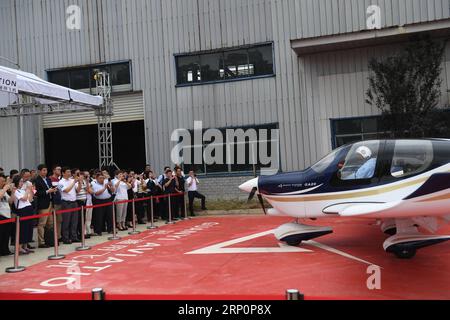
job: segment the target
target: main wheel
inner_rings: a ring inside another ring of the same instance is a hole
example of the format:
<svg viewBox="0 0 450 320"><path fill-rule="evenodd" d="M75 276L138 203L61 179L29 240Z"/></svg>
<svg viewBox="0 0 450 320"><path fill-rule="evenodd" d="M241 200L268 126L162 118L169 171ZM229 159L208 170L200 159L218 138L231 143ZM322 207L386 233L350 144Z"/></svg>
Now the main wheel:
<svg viewBox="0 0 450 320"><path fill-rule="evenodd" d="M299 246L302 242L302 240L289 240L285 242L290 246Z"/></svg>
<svg viewBox="0 0 450 320"><path fill-rule="evenodd" d="M397 250L393 253L398 257L396 258L403 259L412 259L416 254L417 250L415 249L400 249L398 250Z"/></svg>

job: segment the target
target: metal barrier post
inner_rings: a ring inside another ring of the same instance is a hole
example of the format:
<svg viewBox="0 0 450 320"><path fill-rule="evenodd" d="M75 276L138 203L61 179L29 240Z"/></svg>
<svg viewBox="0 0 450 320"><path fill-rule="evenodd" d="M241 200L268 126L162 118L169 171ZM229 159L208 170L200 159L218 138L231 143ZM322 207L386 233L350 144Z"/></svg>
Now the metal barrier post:
<svg viewBox="0 0 450 320"><path fill-rule="evenodd" d="M10 273L17 273L26 270L26 268L22 266L19 266L19 261L20 241L20 218L18 215L16 218L16 227L15 244L14 263L14 267L10 267L5 269L5 272Z"/></svg>
<svg viewBox="0 0 450 320"><path fill-rule="evenodd" d="M146 228L150 230L154 229L157 229L158 227L154 225L154 199L152 195L151 200L151 222L150 226L149 226Z"/></svg>
<svg viewBox="0 0 450 320"><path fill-rule="evenodd" d="M176 223L172 221L172 217L171 202L171 195L169 194L168 198L168 202L169 218L167 224L174 224Z"/></svg>
<svg viewBox="0 0 450 320"><path fill-rule="evenodd" d="M105 300L105 293L103 289L101 288L95 288L91 290L92 296L92 300L95 301L100 301Z"/></svg>
<svg viewBox="0 0 450 320"><path fill-rule="evenodd" d="M136 219L135 204L135 200L133 197L132 204L132 219L133 231L132 231L127 234L131 235L135 235L140 234L140 232L136 230Z"/></svg>
<svg viewBox="0 0 450 320"><path fill-rule="evenodd" d="M65 255L60 255L59 252L58 226L57 219L56 210L53 209L52 214L53 212L53 218L54 224L53 222L54 228L54 255L48 257L48 260L60 260L65 258Z"/></svg>
<svg viewBox="0 0 450 320"><path fill-rule="evenodd" d="M86 251L91 249L91 247L85 245L85 228L86 230L84 214L85 214L85 208L83 205L81 208L81 226L82 230L81 233L81 237L82 243L81 241L81 246L76 248L76 251Z"/></svg>
<svg viewBox="0 0 450 320"><path fill-rule="evenodd" d="M113 230L113 236L109 237L108 240L119 240L122 238L118 236L117 237L116 221L115 202L113 202L112 205L112 212L113 218L112 216Z"/></svg>
<svg viewBox="0 0 450 320"><path fill-rule="evenodd" d="M304 295L299 292L299 290L295 289L290 289L286 290L286 300L304 300Z"/></svg>
<svg viewBox="0 0 450 320"><path fill-rule="evenodd" d="M188 200L187 198L189 197L186 197L187 193L184 193L183 199L184 203L185 219L190 220L193 218L189 216L187 210L188 204Z"/></svg>

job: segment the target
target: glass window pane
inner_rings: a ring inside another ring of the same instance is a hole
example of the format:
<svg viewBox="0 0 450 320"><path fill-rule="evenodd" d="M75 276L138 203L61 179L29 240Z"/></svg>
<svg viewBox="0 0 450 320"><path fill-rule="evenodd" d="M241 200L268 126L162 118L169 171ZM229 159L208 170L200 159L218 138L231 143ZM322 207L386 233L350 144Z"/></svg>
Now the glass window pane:
<svg viewBox="0 0 450 320"><path fill-rule="evenodd" d="M336 121L336 125L335 130L336 135L351 134L359 134L362 132L362 128L361 123L363 122L359 119L346 119L344 120L340 120Z"/></svg>
<svg viewBox="0 0 450 320"><path fill-rule="evenodd" d="M52 72L48 72L48 78L49 82L63 86L68 87L69 87L69 72L67 71L50 71Z"/></svg>
<svg viewBox="0 0 450 320"><path fill-rule="evenodd" d="M370 142L363 142L354 144L348 154L346 158L345 163L342 169L340 170L339 175L342 180L361 180L374 178L377 161L379 149L380 141L372 141Z"/></svg>
<svg viewBox="0 0 450 320"><path fill-rule="evenodd" d="M336 146L338 147L355 142L357 142L363 140L361 135L354 135L350 136L336 136Z"/></svg>
<svg viewBox="0 0 450 320"><path fill-rule="evenodd" d="M90 87L90 73L89 69L80 69L76 70L72 70L70 73L70 87L77 90L80 89L89 89Z"/></svg>
<svg viewBox="0 0 450 320"><path fill-rule="evenodd" d="M269 75L273 74L273 54L272 45L268 45L250 49L249 48L248 54L249 52L249 58L250 66L255 69L251 74L256 76L265 75Z"/></svg>
<svg viewBox="0 0 450 320"><path fill-rule="evenodd" d="M129 63L125 63L121 64L114 64L110 66L110 79L112 86L119 85L131 84L130 68Z"/></svg>
<svg viewBox="0 0 450 320"><path fill-rule="evenodd" d="M197 56L189 56L177 57L177 84L183 84L194 83L202 81L201 73L200 68L200 57L196 55Z"/></svg>
<svg viewBox="0 0 450 320"><path fill-rule="evenodd" d="M249 66L248 61L248 53L246 49L244 50L240 50L228 51L224 53L224 68L225 78L228 79L243 77L249 76L251 71L252 72L255 70Z"/></svg>
<svg viewBox="0 0 450 320"><path fill-rule="evenodd" d="M376 118L371 118L363 120L362 124L362 128L364 133L374 133L378 132L378 119Z"/></svg>
<svg viewBox="0 0 450 320"><path fill-rule="evenodd" d="M407 140L400 140L395 143L394 155L391 168L391 173L393 177L402 178L421 173L425 171L433 161L433 146L431 141Z"/></svg>
<svg viewBox="0 0 450 320"><path fill-rule="evenodd" d="M200 57L201 63L201 75L202 81L212 81L223 80L224 75L223 66L223 53L213 53L211 54L205 54Z"/></svg>

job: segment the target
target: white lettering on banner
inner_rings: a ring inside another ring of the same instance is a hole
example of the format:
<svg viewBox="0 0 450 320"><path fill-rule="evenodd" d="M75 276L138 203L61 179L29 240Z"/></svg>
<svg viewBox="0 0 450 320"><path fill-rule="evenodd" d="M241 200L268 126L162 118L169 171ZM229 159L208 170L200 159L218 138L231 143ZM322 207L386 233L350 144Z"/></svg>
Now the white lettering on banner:
<svg viewBox="0 0 450 320"><path fill-rule="evenodd" d="M66 286L77 281L77 279L73 277L57 277L59 278L54 278L41 282L41 284L40 285L44 287L53 287Z"/></svg>
<svg viewBox="0 0 450 320"><path fill-rule="evenodd" d="M0 91L5 91L5 92L17 94L18 92L17 83L17 79L16 75L7 73L0 71Z"/></svg>
<svg viewBox="0 0 450 320"><path fill-rule="evenodd" d="M50 291L48 290L40 289L24 288L26 289L22 289L22 291L30 293L38 294L42 294L47 293Z"/></svg>
<svg viewBox="0 0 450 320"><path fill-rule="evenodd" d="M61 287L65 286L71 290L81 290L81 283L82 277L90 277L97 273L101 272L121 263L128 262L135 257L140 257L147 252L151 252L163 245L156 242L147 242L143 239L164 235L169 238L165 240L172 241L190 236L218 225L220 224L216 222L208 222L180 231L163 231L163 230L151 232L146 236L141 239L127 239L120 242L97 249L97 251L104 251L102 254L83 255L73 256L70 260L58 262L52 265L47 266L47 268L65 268L65 276L57 277L49 279L40 283L40 287L49 288ZM45 289L25 288L21 291L39 294L49 293L50 291Z"/></svg>
<svg viewBox="0 0 450 320"><path fill-rule="evenodd" d="M102 267L88 266L84 266L81 268L85 269L94 270L94 272L97 272L95 273L102 271L111 267L113 265L109 265Z"/></svg>
<svg viewBox="0 0 450 320"><path fill-rule="evenodd" d="M93 264L105 264L116 263L120 263L124 261L123 259L119 259L114 257L108 257L107 260L103 261L96 262Z"/></svg>

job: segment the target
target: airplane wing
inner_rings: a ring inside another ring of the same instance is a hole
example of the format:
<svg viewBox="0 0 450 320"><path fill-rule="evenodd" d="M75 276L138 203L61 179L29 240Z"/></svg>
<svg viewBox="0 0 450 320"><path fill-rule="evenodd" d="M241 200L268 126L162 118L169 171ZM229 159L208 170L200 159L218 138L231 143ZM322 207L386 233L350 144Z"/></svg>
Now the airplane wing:
<svg viewBox="0 0 450 320"><path fill-rule="evenodd" d="M395 201L397 202L379 203L360 203L362 202L354 203L346 203L338 204L325 208L322 212L329 214L338 214L343 217L353 217L364 216L380 212L391 209L395 207L401 203L401 201Z"/></svg>

